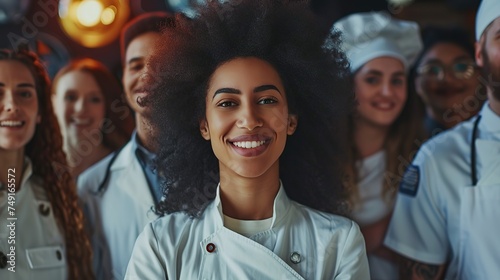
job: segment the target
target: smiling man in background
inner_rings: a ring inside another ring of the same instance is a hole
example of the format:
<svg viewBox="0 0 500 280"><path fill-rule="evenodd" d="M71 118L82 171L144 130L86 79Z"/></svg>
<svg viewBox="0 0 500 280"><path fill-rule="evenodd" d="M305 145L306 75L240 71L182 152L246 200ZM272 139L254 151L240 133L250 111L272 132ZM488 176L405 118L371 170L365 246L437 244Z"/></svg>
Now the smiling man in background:
<svg viewBox="0 0 500 280"><path fill-rule="evenodd" d="M140 100L147 94L147 87L151 87L155 80L147 71L147 58L154 51L154 47L160 35L160 30L166 23L170 15L162 12L156 12L139 16L124 27L121 36L121 49L124 66L123 85L125 90L127 102L135 113L136 129L130 141L121 149L90 168L78 178L78 184L79 194L88 223L88 228L94 252L94 267L98 279L123 279L128 262L136 239L148 222L154 220L157 216L151 208L161 199L161 190L160 177L155 173L154 163L156 156L155 146L151 139L151 132L148 125L149 107Z"/></svg>

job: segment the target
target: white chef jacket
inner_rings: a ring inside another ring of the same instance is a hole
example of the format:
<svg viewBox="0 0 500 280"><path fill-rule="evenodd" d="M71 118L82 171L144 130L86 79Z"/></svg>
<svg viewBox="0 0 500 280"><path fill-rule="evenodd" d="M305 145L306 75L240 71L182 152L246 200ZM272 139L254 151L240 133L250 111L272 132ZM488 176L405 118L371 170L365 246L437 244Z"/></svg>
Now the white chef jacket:
<svg viewBox="0 0 500 280"><path fill-rule="evenodd" d="M123 279L136 239L142 231L147 223L157 218L152 209L155 203L147 182L142 168L134 152L132 139L120 152L116 159L109 169L109 178L102 192L98 193L98 188L104 179L106 170L113 155L110 155L88 169L78 177L78 192L84 213L88 223L87 227L89 231L93 252L93 263L97 279Z"/></svg>
<svg viewBox="0 0 500 280"><path fill-rule="evenodd" d="M382 150L357 162L358 172L358 178L359 199L355 205L352 214L353 220L362 228L373 224L380 221L391 213L394 206L394 200L389 196L384 196L383 191L383 183L387 180L386 167L386 152ZM368 260L370 268L370 275L372 280L397 280L399 276L397 263L391 261L375 254L368 254Z"/></svg>
<svg viewBox="0 0 500 280"><path fill-rule="evenodd" d="M440 134L424 144L405 174L385 242L387 246L407 257L421 262L439 265L449 263L445 279L497 279L500 274L500 243L498 242L500 209L500 117L491 110L488 102L482 107L476 143L478 183L472 187L470 154L473 125L477 117L458 125L453 129Z"/></svg>
<svg viewBox="0 0 500 280"><path fill-rule="evenodd" d="M357 162L358 172L358 181L359 199L356 204L355 204L351 214L354 220L361 227L369 226L388 216L391 212L394 206L390 199L383 196L383 185L386 179L386 152L382 150L372 155Z"/></svg>
<svg viewBox="0 0 500 280"><path fill-rule="evenodd" d="M218 187L216 199L208 205L200 218L191 219L184 213L176 213L165 216L148 225L138 238L127 271L125 279L271 279L369 279L369 272L365 249L364 240L357 224L345 218L311 209L289 199L281 186L274 202L273 218L271 228L247 238L224 227L222 210Z"/></svg>
<svg viewBox="0 0 500 280"><path fill-rule="evenodd" d="M15 194L15 205L8 204L8 195L7 186L3 186L0 190L0 258L6 257L10 261L11 246L15 246L15 272L8 271L12 263L0 263L0 280L29 280L33 279L50 280L67 279L68 268L66 263L65 244L63 234L56 221L52 207L42 186L43 182L40 178L32 174L32 165L29 159L25 157L25 165L23 176L16 173L16 181L21 182L20 188ZM15 244L8 244L12 229L7 226L15 221L15 239ZM11 209L7 208L12 206L15 210L12 217L9 213ZM18 220L7 220L14 217Z"/></svg>

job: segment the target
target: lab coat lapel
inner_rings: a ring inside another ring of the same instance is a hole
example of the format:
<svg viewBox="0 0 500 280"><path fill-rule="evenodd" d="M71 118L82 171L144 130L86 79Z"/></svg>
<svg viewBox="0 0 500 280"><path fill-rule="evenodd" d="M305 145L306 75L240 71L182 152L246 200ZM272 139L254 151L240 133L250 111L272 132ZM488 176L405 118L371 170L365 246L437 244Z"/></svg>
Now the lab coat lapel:
<svg viewBox="0 0 500 280"><path fill-rule="evenodd" d="M124 192L128 193L131 197L135 197L140 204L154 206L155 204L151 191L149 188L144 172L133 150L133 146L130 142L121 152L114 165L112 166L111 171L121 171L117 173L123 175L118 177L116 183ZM130 176L130 174L134 174L134 176Z"/></svg>

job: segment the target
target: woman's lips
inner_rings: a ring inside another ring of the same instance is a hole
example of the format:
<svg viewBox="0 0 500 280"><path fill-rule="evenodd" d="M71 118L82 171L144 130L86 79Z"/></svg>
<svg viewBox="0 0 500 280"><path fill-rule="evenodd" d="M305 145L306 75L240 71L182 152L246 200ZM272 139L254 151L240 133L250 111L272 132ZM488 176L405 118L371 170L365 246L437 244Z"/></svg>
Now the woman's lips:
<svg viewBox="0 0 500 280"><path fill-rule="evenodd" d="M393 110L396 106L397 105L393 102L387 102L382 101L378 102L372 102L371 106L372 105L375 108L382 111L389 111Z"/></svg>
<svg viewBox="0 0 500 280"><path fill-rule="evenodd" d="M233 149L241 156L250 157L257 156L263 153L267 148L272 139L263 135L243 135L233 138L228 141Z"/></svg>
<svg viewBox="0 0 500 280"><path fill-rule="evenodd" d="M267 148L270 142L271 141L262 141L258 143L254 141L250 142L251 141L248 141L244 142L230 142L232 147L239 155L247 157L251 157L258 156L264 152ZM239 147L243 145L245 145L245 147ZM248 144L249 148L246 147Z"/></svg>

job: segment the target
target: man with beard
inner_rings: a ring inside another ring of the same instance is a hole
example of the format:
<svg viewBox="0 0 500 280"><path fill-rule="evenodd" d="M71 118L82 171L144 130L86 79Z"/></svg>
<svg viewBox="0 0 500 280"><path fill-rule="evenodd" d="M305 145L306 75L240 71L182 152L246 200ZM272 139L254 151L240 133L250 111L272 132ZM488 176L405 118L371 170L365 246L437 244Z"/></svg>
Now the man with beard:
<svg viewBox="0 0 500 280"><path fill-rule="evenodd" d="M99 162L80 175L78 179L78 191L87 221L87 225L94 253L94 265L95 273L98 279L123 279L130 256L136 239L147 223L157 218L156 214L152 209L161 198L161 191L160 176L155 171L156 148L149 127L150 107L141 100L148 94L148 88L155 86L155 78L147 68L147 58L154 51L156 42L160 37L160 29L167 25L169 14L162 12L155 12L142 15L131 21L123 30L121 36L121 50L124 69L123 81L127 102L135 113L136 128L131 139L123 148Z"/></svg>
<svg viewBox="0 0 500 280"><path fill-rule="evenodd" d="M486 88L488 99L477 116L439 135L423 145L413 161L404 174L393 216L385 240L385 245L401 255L400 279L497 279L500 274L500 245L498 241L500 206L500 124L500 0L483 0L478 11L476 19L476 47L475 56L477 65L482 68L483 74L481 82Z"/></svg>

